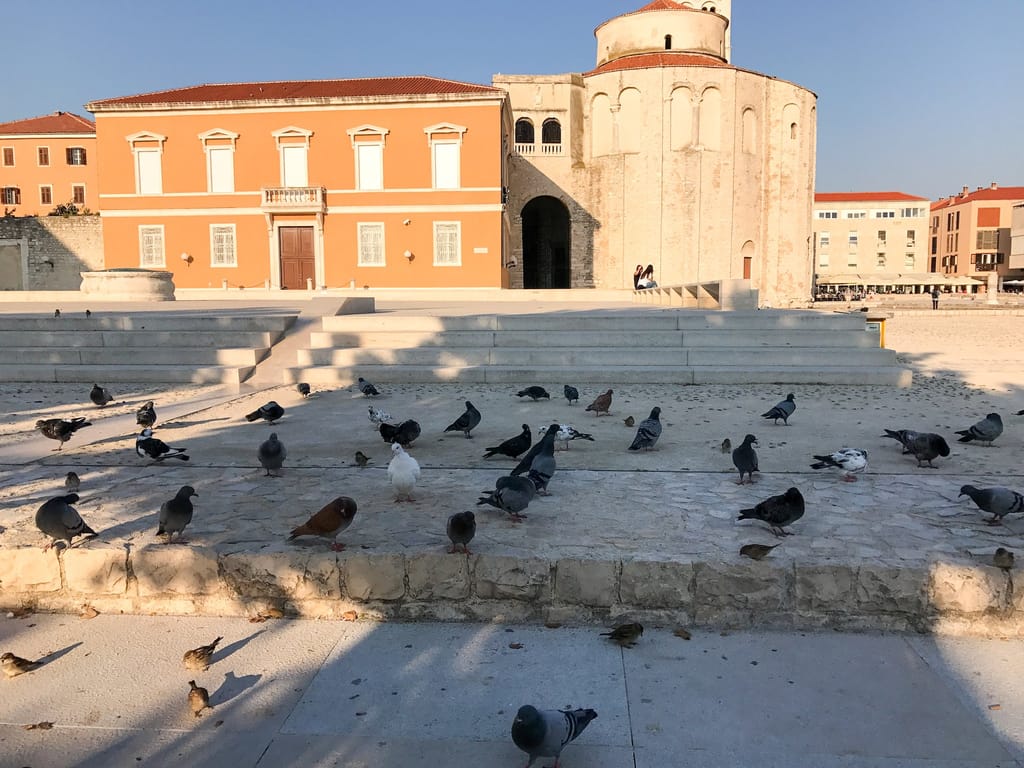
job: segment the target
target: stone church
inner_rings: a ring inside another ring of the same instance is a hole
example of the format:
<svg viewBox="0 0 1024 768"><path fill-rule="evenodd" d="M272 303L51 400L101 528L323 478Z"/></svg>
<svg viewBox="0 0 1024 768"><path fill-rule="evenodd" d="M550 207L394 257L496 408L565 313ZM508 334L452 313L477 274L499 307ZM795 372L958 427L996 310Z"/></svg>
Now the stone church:
<svg viewBox="0 0 1024 768"><path fill-rule="evenodd" d="M747 278L763 303L781 307L806 301L811 295L811 215L815 172L816 95L801 86L731 65L731 0L658 0L605 22L596 28L596 66L587 72L550 75L495 75L492 84L509 92L516 129L508 179L509 255L512 288L631 288L635 265L653 265L659 285Z"/></svg>

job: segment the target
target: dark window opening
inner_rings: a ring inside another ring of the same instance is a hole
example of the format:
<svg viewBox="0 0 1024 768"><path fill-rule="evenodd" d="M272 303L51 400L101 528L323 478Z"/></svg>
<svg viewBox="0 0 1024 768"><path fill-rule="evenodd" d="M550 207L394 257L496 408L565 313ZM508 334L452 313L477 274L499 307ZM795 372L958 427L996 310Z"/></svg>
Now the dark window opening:
<svg viewBox="0 0 1024 768"><path fill-rule="evenodd" d="M21 201L20 189L16 187L4 187L0 193L0 202L4 205L19 205Z"/></svg>
<svg viewBox="0 0 1024 768"><path fill-rule="evenodd" d="M535 134L533 122L526 118L520 118L515 125L515 142L518 144L533 144L535 141Z"/></svg>
<svg viewBox="0 0 1024 768"><path fill-rule="evenodd" d="M671 50L672 44L672 35L665 35L664 42L665 40L665 50Z"/></svg>
<svg viewBox="0 0 1024 768"><path fill-rule="evenodd" d="M66 149L66 160L68 165L82 166L86 165L86 150L81 147L70 147Z"/></svg>
<svg viewBox="0 0 1024 768"><path fill-rule="evenodd" d="M561 144L561 127L559 121L553 118L548 118L542 125L542 144Z"/></svg>

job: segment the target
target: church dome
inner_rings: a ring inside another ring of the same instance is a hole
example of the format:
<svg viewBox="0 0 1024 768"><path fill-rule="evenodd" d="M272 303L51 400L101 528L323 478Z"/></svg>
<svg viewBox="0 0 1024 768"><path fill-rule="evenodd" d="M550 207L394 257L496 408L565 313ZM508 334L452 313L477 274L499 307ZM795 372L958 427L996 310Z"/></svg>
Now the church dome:
<svg viewBox="0 0 1024 768"><path fill-rule="evenodd" d="M595 29L597 44L597 68L624 57L667 52L695 55L726 63L729 56L729 0L718 2L711 0L654 0L638 10L610 19Z"/></svg>

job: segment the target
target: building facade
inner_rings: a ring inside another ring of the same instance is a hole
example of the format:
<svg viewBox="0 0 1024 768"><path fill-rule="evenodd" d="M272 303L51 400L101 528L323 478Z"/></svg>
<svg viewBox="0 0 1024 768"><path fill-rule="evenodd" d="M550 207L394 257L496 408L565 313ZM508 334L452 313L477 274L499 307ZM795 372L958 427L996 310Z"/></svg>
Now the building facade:
<svg viewBox="0 0 1024 768"><path fill-rule="evenodd" d="M815 164L816 96L806 88L730 65L730 2L657 1L608 21L596 28L597 57L594 70L562 75L496 75L491 82L509 93L515 122L515 141L509 176L512 282L513 286L631 288L635 265L654 264L656 280L662 285L747 277L764 302L782 307L811 297L811 214Z"/></svg>
<svg viewBox="0 0 1024 768"><path fill-rule="evenodd" d="M1011 217L1011 250L1010 255L1009 268L1015 270L1024 269L1024 203L1018 203L1013 206Z"/></svg>
<svg viewBox="0 0 1024 768"><path fill-rule="evenodd" d="M173 272L176 286L188 288L259 287L298 289L329 287L507 287L505 261L509 232L503 204L507 156L511 151L512 126L507 94L496 88L428 77L337 80L205 85L91 102L87 107L95 116L98 150L103 159L98 179L107 267L159 268Z"/></svg>
<svg viewBox="0 0 1024 768"><path fill-rule="evenodd" d="M59 111L48 115L0 124L0 214L20 216L46 216L59 205L73 203L78 210L98 210L96 147L96 128L90 119L68 112Z"/></svg>
<svg viewBox="0 0 1024 768"><path fill-rule="evenodd" d="M1002 187L993 182L989 187L979 187L972 192L965 186L958 195L952 195L931 204L929 235L929 255L931 271L947 275L966 276L986 281L994 273L1000 282L1006 279L1021 279L1024 275L1024 263L1016 264L1011 258L1011 231L1014 206L1024 201L1024 186Z"/></svg>
<svg viewBox="0 0 1024 768"><path fill-rule="evenodd" d="M831 286L849 286L908 287L926 284L929 266L927 256L929 212L930 201L926 198L899 192L850 192L846 193L816 193L814 197L813 222L813 244L816 294L827 293Z"/></svg>

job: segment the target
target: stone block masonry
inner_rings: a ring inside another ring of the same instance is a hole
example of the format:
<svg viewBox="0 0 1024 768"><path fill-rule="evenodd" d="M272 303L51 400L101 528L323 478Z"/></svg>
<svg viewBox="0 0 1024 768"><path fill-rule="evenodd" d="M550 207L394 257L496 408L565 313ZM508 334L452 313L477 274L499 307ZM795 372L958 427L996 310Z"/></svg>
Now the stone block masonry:
<svg viewBox="0 0 1024 768"><path fill-rule="evenodd" d="M0 244L6 243L5 248L16 250L24 247L22 259L13 259L11 263L18 263L19 276L7 275L0 283L0 289L13 290L78 290L81 282L80 272L105 269L101 220L98 215L66 217L0 217Z"/></svg>

